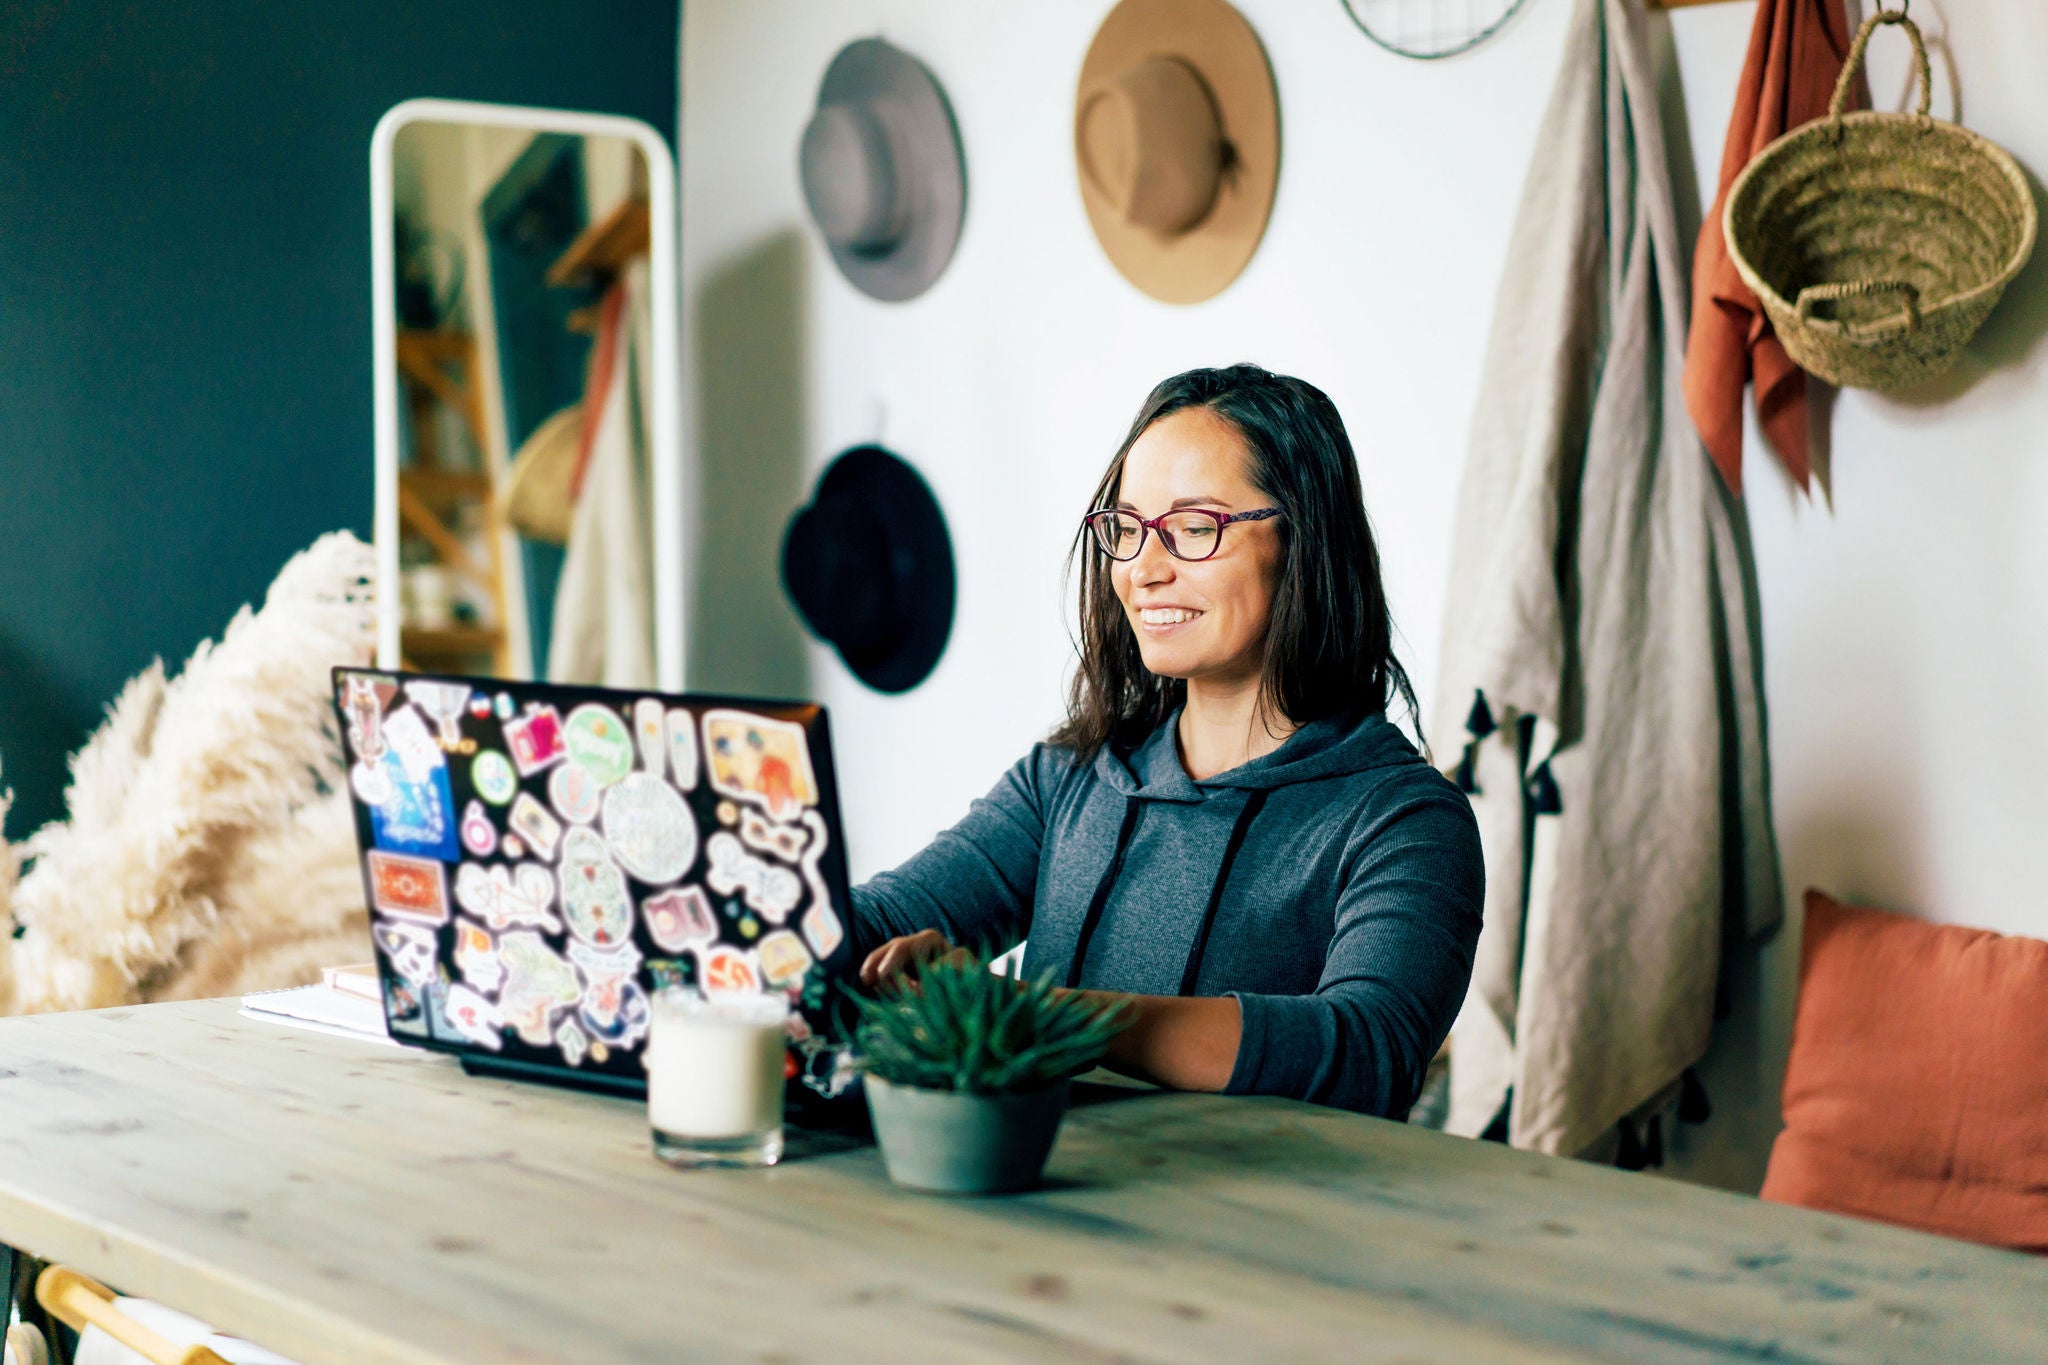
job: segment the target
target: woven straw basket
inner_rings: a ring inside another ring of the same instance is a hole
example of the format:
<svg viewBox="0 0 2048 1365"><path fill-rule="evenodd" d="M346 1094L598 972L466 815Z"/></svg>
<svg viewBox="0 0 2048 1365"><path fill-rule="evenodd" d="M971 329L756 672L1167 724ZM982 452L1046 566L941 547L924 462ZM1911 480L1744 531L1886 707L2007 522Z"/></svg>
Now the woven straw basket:
<svg viewBox="0 0 2048 1365"><path fill-rule="evenodd" d="M1880 11L1862 23L1841 72L1828 114L1782 136L1759 153L1736 181L1726 202L1723 230L1730 254L1742 278L1758 298L1789 355L1805 370L1838 385L1880 390L1904 388L1951 366L2033 250L2038 214L2025 176L2008 152L1972 132L1930 116L1930 71L1921 34L1902 11ZM1871 33L1886 22L1900 25L1912 41L1920 81L1917 113L1842 112Z"/></svg>

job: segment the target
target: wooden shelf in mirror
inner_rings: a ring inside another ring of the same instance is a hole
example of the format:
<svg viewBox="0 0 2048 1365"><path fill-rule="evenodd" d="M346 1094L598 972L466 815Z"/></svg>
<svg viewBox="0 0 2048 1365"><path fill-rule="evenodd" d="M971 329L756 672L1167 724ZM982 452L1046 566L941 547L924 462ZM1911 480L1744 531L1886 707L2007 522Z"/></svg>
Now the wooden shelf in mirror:
<svg viewBox="0 0 2048 1365"><path fill-rule="evenodd" d="M444 659L457 656L492 654L502 639L502 631L495 627L483 626L459 626L431 629L406 626L401 633L401 649L409 657Z"/></svg>
<svg viewBox="0 0 2048 1365"><path fill-rule="evenodd" d="M489 498L493 492L489 476L479 472L411 468L400 470L401 485L431 506L441 506Z"/></svg>
<svg viewBox="0 0 2048 1365"><path fill-rule="evenodd" d="M605 217L589 225L550 266L546 277L548 285L561 287L581 283L592 277L617 274L630 260L647 252L651 241L651 222L648 202L630 197Z"/></svg>

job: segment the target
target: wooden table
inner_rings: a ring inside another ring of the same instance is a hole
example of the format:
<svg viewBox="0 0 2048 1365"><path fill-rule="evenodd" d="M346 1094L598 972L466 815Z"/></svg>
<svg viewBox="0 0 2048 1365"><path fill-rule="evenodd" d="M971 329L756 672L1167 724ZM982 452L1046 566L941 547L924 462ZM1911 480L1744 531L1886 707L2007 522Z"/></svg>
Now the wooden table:
<svg viewBox="0 0 2048 1365"><path fill-rule="evenodd" d="M628 1101L464 1076L449 1059L241 1020L228 1001L0 1020L0 1240L181 1308L306 1362L801 1360L1584 1360L2048 1360L2048 1265L2034 1259L1286 1102L1155 1094L1079 1108L1069 1117L1041 1193L980 1201L918 1196L889 1186L872 1147L789 1161L771 1172L673 1172L649 1156L643 1108Z"/></svg>

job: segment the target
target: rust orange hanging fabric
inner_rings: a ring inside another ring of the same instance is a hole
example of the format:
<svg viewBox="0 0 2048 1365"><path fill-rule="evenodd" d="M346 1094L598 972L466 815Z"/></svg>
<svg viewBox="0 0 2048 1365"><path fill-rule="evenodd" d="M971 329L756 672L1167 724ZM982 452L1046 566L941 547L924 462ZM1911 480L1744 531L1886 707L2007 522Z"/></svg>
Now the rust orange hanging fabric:
<svg viewBox="0 0 2048 1365"><path fill-rule="evenodd" d="M1738 494L1742 488L1743 391L1753 386L1760 427L1781 463L1803 490L1808 486L1811 468L1806 375L1786 354L1757 300L1731 262L1722 227L1723 207L1732 183L1754 156L1788 130L1825 115L1851 37L1842 0L1759 0L1724 149L1716 195L1699 233L1693 263L1693 307L1682 384L1688 410L1725 482ZM1860 81L1851 105L1865 104Z"/></svg>

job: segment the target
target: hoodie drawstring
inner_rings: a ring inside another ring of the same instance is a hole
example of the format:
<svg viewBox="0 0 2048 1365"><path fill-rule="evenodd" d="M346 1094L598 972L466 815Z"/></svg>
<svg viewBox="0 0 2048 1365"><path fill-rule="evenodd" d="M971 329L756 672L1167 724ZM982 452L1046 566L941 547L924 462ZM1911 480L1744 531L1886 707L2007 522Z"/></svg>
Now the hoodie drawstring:
<svg viewBox="0 0 2048 1365"><path fill-rule="evenodd" d="M1263 807L1270 792L1264 788L1252 792L1234 825L1223 855L1219 870L1187 959L1178 994L1186 998L1194 993L1213 924L1231 872L1232 866L1253 822Z"/></svg>
<svg viewBox="0 0 2048 1365"><path fill-rule="evenodd" d="M1108 898L1120 873L1130 841L1145 803L1137 798L1127 798L1127 808L1118 834L1113 857L1092 898L1077 937L1067 971L1064 985L1069 988L1077 987L1088 949L1098 926Z"/></svg>

